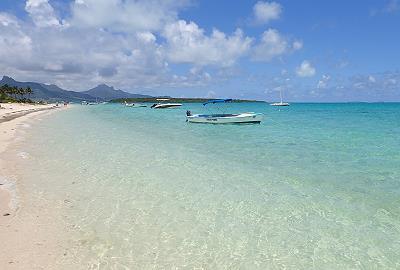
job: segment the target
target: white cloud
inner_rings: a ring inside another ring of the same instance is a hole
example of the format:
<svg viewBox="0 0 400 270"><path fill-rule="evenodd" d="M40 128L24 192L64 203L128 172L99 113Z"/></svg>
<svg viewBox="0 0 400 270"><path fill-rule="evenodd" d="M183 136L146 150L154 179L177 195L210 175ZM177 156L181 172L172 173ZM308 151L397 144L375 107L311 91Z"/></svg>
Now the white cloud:
<svg viewBox="0 0 400 270"><path fill-rule="evenodd" d="M292 46L293 48L293 50L299 50L303 48L303 43L301 41L295 40L297 41L294 41Z"/></svg>
<svg viewBox="0 0 400 270"><path fill-rule="evenodd" d="M260 42L253 48L253 38L248 37L239 29L232 33L228 34L215 29L208 33L194 22L178 20L178 11L189 4L189 0L76 0L67 6L71 9L62 13L64 16L57 18L58 11L53 8L50 0L25 0L25 9L30 17L20 19L7 13L0 13L0 69L4 75L10 75L19 80L54 83L71 90L83 90L99 83L107 83L121 89L146 88L204 85L214 82L228 79L238 74L235 65L240 58L250 55L256 60L265 61L298 50L304 45L299 41L294 41L280 34L277 30L271 29L265 31ZM183 68L188 71L180 71L174 76L175 66L170 63L184 63Z"/></svg>
<svg viewBox="0 0 400 270"><path fill-rule="evenodd" d="M300 77L311 77L315 75L316 71L316 70L309 61L305 60L304 60L299 67L296 68L296 74Z"/></svg>
<svg viewBox="0 0 400 270"><path fill-rule="evenodd" d="M3 64L5 67L18 65L23 65L26 61L26 59L30 57L32 49L32 39L22 30L17 18L5 13L0 13L0 60L0 71Z"/></svg>
<svg viewBox="0 0 400 270"><path fill-rule="evenodd" d="M55 15L54 10L50 4L49 5L48 0L27 0L25 7L25 9L29 14L34 22L38 27L42 27L59 26L60 22L59 21Z"/></svg>
<svg viewBox="0 0 400 270"><path fill-rule="evenodd" d="M327 88L328 83L331 78L329 75L322 75L322 78L318 81L317 88L319 89L323 89Z"/></svg>
<svg viewBox="0 0 400 270"><path fill-rule="evenodd" d="M256 61L268 61L278 56L284 55L300 49L304 46L301 41L297 41L292 42L287 38L283 36L275 29L267 29L262 35L261 41L255 46L252 55L252 59Z"/></svg>
<svg viewBox="0 0 400 270"><path fill-rule="evenodd" d="M18 19L11 15L6 13L1 13L0 11L0 25L5 27L10 26L19 26L18 21Z"/></svg>
<svg viewBox="0 0 400 270"><path fill-rule="evenodd" d="M150 1L140 0L136 1L130 0L76 0L72 6L72 18L71 23L77 27L104 28L113 31L122 31L126 32L143 31L157 31L162 29L165 24L173 22L177 19L177 13L179 9L188 5L189 0L156 0Z"/></svg>
<svg viewBox="0 0 400 270"><path fill-rule="evenodd" d="M368 81L372 83L375 83L376 81L375 77L371 75L368 76Z"/></svg>
<svg viewBox="0 0 400 270"><path fill-rule="evenodd" d="M282 7L279 3L273 2L268 2L258 1L253 7L254 19L255 23L260 24L265 24L273 20L279 19L282 11Z"/></svg>
<svg viewBox="0 0 400 270"><path fill-rule="evenodd" d="M21 20L7 13L0 13L0 69L4 75L13 76L20 80L56 83L62 87L75 90L86 89L98 83L108 83L123 89L131 89L137 87L156 87L168 85L172 86L205 83L212 81L214 76L204 70L195 74L190 74L182 80L174 81L172 72L169 67L168 44L159 40L159 35L150 29L156 26L143 24L126 31L116 32L109 30L125 29L129 28L133 22L124 22L121 18L116 25L113 18L109 26L98 17L98 24L92 26L76 24L78 20L73 11L61 26L55 15L55 11L47 0L26 0L26 9L33 22ZM212 36L203 35L200 38L215 55L224 51L222 56L211 58L199 57L200 63L232 64L238 56L235 45L235 40L241 38L242 33L238 31L230 37L221 32L215 31ZM95 2L101 5L107 4L119 8L133 8L130 4L150 7L151 3L157 6L157 1L124 1L116 0L104 1L100 0ZM176 14L176 4L165 0L156 9L165 8L165 12L160 12L161 21L166 22L164 14ZM94 2L90 0L75 1L71 8L82 5L89 9ZM105 15L113 17L112 8ZM198 47L193 47L194 53L198 53ZM142 15L157 16L151 13ZM160 24L161 30L166 26ZM194 64L197 58L193 58Z"/></svg>
<svg viewBox="0 0 400 270"><path fill-rule="evenodd" d="M236 61L239 58L246 54L250 48L253 39L244 36L242 31L238 28L230 37L218 30L214 29L211 35L207 36L204 32L195 22L188 22L181 20L174 23L167 25L162 34L166 40L166 53L169 60L175 63L189 63L200 66L211 65L222 66L224 67L233 65Z"/></svg>

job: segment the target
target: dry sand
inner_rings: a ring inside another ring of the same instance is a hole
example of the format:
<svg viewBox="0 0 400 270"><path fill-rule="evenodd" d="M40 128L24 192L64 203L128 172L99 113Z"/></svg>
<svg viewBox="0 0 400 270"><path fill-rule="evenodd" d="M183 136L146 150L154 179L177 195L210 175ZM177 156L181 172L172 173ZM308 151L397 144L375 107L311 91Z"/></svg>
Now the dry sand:
<svg viewBox="0 0 400 270"><path fill-rule="evenodd" d="M24 123L29 123L33 121L40 115L56 111L54 105L5 104L1 102L0 117L0 269L4 270L13 269L56 269L65 268L65 259L67 259L68 246L65 240L61 242L59 235L63 230L58 224L61 224L60 216L55 213L57 205L43 205L43 202L39 200L33 200L29 196L29 191L24 189L23 185L18 183L18 175L11 160L6 160L5 153L7 148L11 148L17 129L21 127Z"/></svg>

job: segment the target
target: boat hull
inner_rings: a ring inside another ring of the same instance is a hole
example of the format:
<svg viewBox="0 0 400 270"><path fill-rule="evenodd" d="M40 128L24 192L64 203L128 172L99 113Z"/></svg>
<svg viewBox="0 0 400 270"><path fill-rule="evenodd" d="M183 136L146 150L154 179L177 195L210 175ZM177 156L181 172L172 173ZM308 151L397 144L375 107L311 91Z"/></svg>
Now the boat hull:
<svg viewBox="0 0 400 270"><path fill-rule="evenodd" d="M282 103L275 103L269 104L272 106L289 106L290 104L289 103L285 103L281 102Z"/></svg>
<svg viewBox="0 0 400 270"><path fill-rule="evenodd" d="M153 107L155 109L164 109L175 108L183 106L181 105L183 104L175 103L167 103L163 104L158 104Z"/></svg>
<svg viewBox="0 0 400 270"><path fill-rule="evenodd" d="M262 120L262 114L256 113L241 113L243 114L231 115L222 116L214 115L197 115L187 116L187 121L193 123L198 123L219 124L236 124L234 123L241 124L260 123Z"/></svg>

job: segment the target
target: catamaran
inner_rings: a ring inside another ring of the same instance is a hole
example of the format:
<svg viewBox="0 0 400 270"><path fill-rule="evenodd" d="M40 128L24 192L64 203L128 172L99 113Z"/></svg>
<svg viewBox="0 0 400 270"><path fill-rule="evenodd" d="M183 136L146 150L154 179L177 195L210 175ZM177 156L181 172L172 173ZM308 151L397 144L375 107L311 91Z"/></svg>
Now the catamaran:
<svg viewBox="0 0 400 270"><path fill-rule="evenodd" d="M160 102L158 103L154 104L150 107L156 109L159 109L174 108L182 106L182 104L178 103L162 103L162 102L170 100L171 99L158 99L156 100Z"/></svg>
<svg viewBox="0 0 400 270"><path fill-rule="evenodd" d="M291 104L284 102L283 103L282 94L282 89L280 89L280 102L272 103L269 105L274 106L288 106Z"/></svg>
<svg viewBox="0 0 400 270"><path fill-rule="evenodd" d="M236 114L224 114L226 113L218 114L193 114L189 111L187 111L186 115L187 122L196 123L224 124L233 123L260 123L262 119L262 113L247 112ZM203 104L204 107L208 104L224 103L233 101L230 99L219 99L217 100L211 100L204 103Z"/></svg>

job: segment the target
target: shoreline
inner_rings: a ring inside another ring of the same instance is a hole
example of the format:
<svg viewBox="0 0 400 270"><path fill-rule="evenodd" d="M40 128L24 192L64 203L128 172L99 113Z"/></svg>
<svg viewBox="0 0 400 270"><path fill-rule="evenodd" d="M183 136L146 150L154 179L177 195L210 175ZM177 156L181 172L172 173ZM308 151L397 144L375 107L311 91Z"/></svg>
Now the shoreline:
<svg viewBox="0 0 400 270"><path fill-rule="evenodd" d="M26 122L35 118L36 117L52 110L60 108L53 105L54 104L44 105L23 104L15 103L9 103L5 104L3 103L0 110L0 155L3 155L6 151L8 147L12 144L12 140L19 126L23 125ZM7 179L3 162L2 157L0 156L0 225L3 223L4 216L5 217L13 216L18 207L13 203L16 199L15 183Z"/></svg>
<svg viewBox="0 0 400 270"><path fill-rule="evenodd" d="M0 240L3 244L0 248L0 269L44 269L54 264L54 257L49 255L56 253L55 245L56 241L47 241L45 236L49 233L55 236L57 235L56 226L54 228L42 227L44 223L51 224L54 215L50 214L39 218L39 213L44 209L35 209L33 205L28 204L26 199L30 196L28 191L24 189L20 179L17 176L18 174L13 167L17 160L10 161L7 155L10 150L16 142L16 133L24 127L31 125L38 117L50 114L68 108L63 106L57 107L52 104L46 105L18 104L14 103L8 104L3 103L0 112ZM38 249L46 252L41 256L34 255L39 251L34 249ZM46 246L44 242L48 242Z"/></svg>

